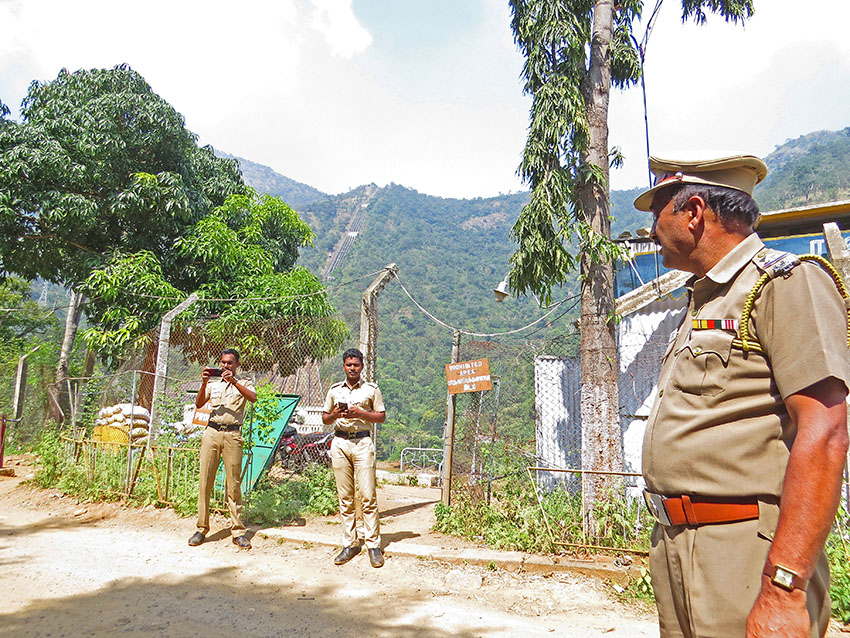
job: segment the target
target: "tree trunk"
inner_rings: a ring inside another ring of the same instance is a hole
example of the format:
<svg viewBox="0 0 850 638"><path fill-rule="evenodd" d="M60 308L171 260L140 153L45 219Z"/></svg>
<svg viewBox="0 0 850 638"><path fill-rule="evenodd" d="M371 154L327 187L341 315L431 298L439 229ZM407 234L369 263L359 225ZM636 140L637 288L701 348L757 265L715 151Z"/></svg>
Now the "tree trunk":
<svg viewBox="0 0 850 638"><path fill-rule="evenodd" d="M593 264L584 252L581 258L582 285L581 296L581 342L580 349L582 376L580 406L582 429L582 467L587 470L622 471L623 466L618 387L618 363L614 321L613 266L610 262ZM608 110L611 81L610 50L613 28L613 0L597 0L595 4L589 75L585 88L589 133L586 162L600 168L605 178L601 185L592 181L579 185L579 196L583 210L594 232L610 237L608 167ZM592 474L587 476L585 487L586 521L594 501L601 497L616 481Z"/></svg>
<svg viewBox="0 0 850 638"><path fill-rule="evenodd" d="M84 296L72 289L69 304L66 315L65 330L54 383L49 389L51 413L54 419L58 423L64 422L64 413L69 406L70 398L65 387L65 381L67 377L68 365L80 320Z"/></svg>

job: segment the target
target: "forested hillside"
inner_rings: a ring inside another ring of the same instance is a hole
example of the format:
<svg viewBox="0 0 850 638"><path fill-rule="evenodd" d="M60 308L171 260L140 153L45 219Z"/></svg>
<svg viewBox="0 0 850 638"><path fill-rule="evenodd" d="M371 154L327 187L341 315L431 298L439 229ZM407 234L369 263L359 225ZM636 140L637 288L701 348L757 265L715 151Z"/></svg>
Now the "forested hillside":
<svg viewBox="0 0 850 638"><path fill-rule="evenodd" d="M265 193L281 198L294 208L298 208L304 205L328 196L312 187L289 178L276 172L267 166L253 162L244 158L236 157L215 149L215 154L218 156L237 160L245 182L261 193Z"/></svg>
<svg viewBox="0 0 850 638"><path fill-rule="evenodd" d="M327 278L334 302L351 328L350 346L358 343L360 297L374 276L365 277L394 262L399 266L399 281L427 312L452 327L485 334L507 332L526 325L546 313L533 298L511 299L497 304L491 290L504 278L514 246L508 233L527 199L527 193L463 200L434 197L394 184L381 188L371 183L337 196L320 195L314 202L292 202L317 235L313 247L302 250L300 262L320 276L325 269L330 252L340 245L355 217L360 214L362 225L344 258ZM451 330L431 319L406 296L398 282L392 282L381 295L378 374L389 405L384 445L437 445L445 416L445 379L443 365L451 359ZM850 156L850 128L837 132L818 132L785 143L766 158L772 173L756 191L756 200L767 210L850 197L850 169L842 159ZM494 375L512 374L512 384L526 386L522 397L502 408L509 423L533 436L532 373L528 360L516 354L556 345L558 354L574 353L577 342L573 323L577 316L577 303L571 299L544 321L525 331L510 335L465 337L460 357L494 356ZM651 225L650 214L634 210L633 201L642 188L612 192L612 236ZM577 289L576 279L564 289L553 294L554 301L572 297ZM268 174L270 170L244 172L247 182L262 191L264 182L254 182L253 174ZM503 353L510 351L514 359L508 360ZM493 355L480 355L489 348Z"/></svg>
<svg viewBox="0 0 850 638"><path fill-rule="evenodd" d="M850 167L847 162L850 157L850 126L840 131L818 131L787 141L765 158L771 171L756 191L756 198L763 210L772 210L803 206L810 204L850 199Z"/></svg>

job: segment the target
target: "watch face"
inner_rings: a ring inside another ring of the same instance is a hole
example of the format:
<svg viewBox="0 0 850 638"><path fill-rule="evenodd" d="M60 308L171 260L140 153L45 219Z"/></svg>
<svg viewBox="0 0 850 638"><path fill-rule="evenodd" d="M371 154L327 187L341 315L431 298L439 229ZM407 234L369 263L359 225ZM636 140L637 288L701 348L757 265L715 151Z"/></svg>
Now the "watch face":
<svg viewBox="0 0 850 638"><path fill-rule="evenodd" d="M773 580L779 585L789 589L793 589L793 581L795 574L790 571L777 566L775 575Z"/></svg>

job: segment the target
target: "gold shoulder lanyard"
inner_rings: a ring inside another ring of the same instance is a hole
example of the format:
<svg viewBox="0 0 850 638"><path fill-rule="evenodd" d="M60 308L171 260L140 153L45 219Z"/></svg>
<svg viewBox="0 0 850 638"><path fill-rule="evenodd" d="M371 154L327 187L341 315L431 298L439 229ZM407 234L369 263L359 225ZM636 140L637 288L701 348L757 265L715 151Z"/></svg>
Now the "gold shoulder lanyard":
<svg viewBox="0 0 850 638"><path fill-rule="evenodd" d="M765 284L776 275L766 272L761 276L747 296L744 304L739 326L740 338L733 339L732 346L741 349L745 352L753 351L765 354L764 350L758 341L750 338L749 327L750 316L755 302ZM831 277L839 293L844 300L848 323L848 346L850 346L850 308L848 304L849 295L842 277L831 263L821 256L810 254L797 256L800 261L813 261L819 264Z"/></svg>

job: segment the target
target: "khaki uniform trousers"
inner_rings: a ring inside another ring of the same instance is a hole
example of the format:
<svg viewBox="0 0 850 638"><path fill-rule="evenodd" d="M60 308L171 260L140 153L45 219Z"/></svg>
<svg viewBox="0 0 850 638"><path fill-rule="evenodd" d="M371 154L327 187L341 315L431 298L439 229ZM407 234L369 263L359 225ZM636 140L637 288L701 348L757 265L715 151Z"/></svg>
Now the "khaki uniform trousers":
<svg viewBox="0 0 850 638"><path fill-rule="evenodd" d="M340 437L334 436L331 447L331 457L335 478L342 521L343 542L344 546L352 546L357 544L355 513L355 481L360 493L366 548L380 548L380 531L376 490L376 455L374 443L370 436L350 440Z"/></svg>
<svg viewBox="0 0 850 638"><path fill-rule="evenodd" d="M746 620L761 588L761 575L771 541L758 533L759 521L755 520L693 527L654 525L650 554L650 571L658 612L661 638L744 638L746 631ZM812 625L811 638L825 634L830 612L828 562L822 552L817 567L807 589L807 604Z"/></svg>
<svg viewBox="0 0 850 638"><path fill-rule="evenodd" d="M209 530L209 514L210 496L214 486L219 463L223 461L225 472L226 499L231 521L231 533L234 538L245 534L246 529L241 519L242 503L241 486L242 452L243 438L239 430L229 431L220 431L207 426L202 436L200 455L200 475L197 530L205 535Z"/></svg>

